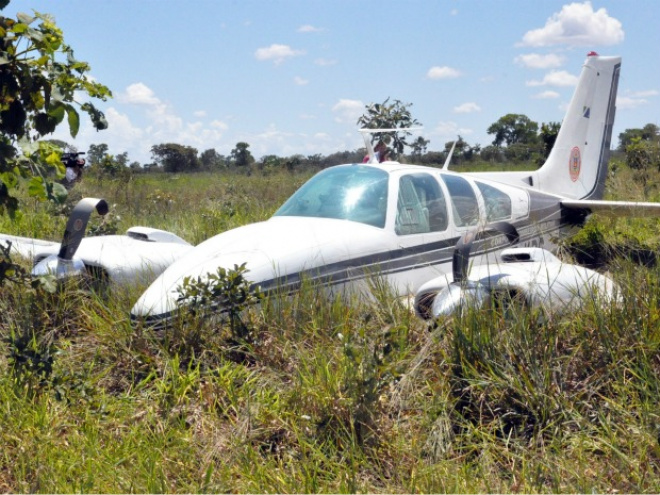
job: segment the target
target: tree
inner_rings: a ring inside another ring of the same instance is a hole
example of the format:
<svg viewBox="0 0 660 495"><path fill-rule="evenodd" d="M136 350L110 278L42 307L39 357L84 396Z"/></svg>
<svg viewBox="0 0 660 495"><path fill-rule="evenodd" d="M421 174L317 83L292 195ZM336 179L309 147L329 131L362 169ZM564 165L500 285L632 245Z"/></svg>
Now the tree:
<svg viewBox="0 0 660 495"><path fill-rule="evenodd" d="M108 153L109 148L107 144L103 143L98 145L94 144L91 144L87 152L86 162L92 167L100 165L103 160Z"/></svg>
<svg viewBox="0 0 660 495"><path fill-rule="evenodd" d="M115 158L115 160L120 168L127 168L129 163L128 152L118 154Z"/></svg>
<svg viewBox="0 0 660 495"><path fill-rule="evenodd" d="M507 147L514 144L536 144L538 141L538 124L530 120L527 116L519 114L507 114L494 123L489 126L487 133L496 135L493 141L493 145L500 147L505 143Z"/></svg>
<svg viewBox="0 0 660 495"><path fill-rule="evenodd" d="M404 129L421 124L417 120L413 118L409 109L413 104L404 104L399 99L389 103L390 98L388 98L382 103L373 103L366 105L366 112L358 119L357 124L364 129L402 129L400 131L377 133L372 134L372 143L382 142L391 147L396 155L402 155L405 147L412 147L412 144L406 141L407 136L412 134Z"/></svg>
<svg viewBox="0 0 660 495"><path fill-rule="evenodd" d="M248 149L250 145L245 142L239 142L231 152L230 157L231 162L233 166L240 167L244 167L252 164L255 160Z"/></svg>
<svg viewBox="0 0 660 495"><path fill-rule="evenodd" d="M205 170L216 170L221 168L225 166L224 159L222 155L218 154L215 149L211 148L206 150L200 154L199 160L201 167Z"/></svg>
<svg viewBox="0 0 660 495"><path fill-rule="evenodd" d="M89 102L80 103L77 99L81 94L104 101L113 95L107 87L87 77L90 67L86 62L76 60L72 48L64 43L63 34L50 16L36 13L34 17L24 14L18 14L16 20L0 16L0 212L7 211L12 216L18 208L18 201L9 191L18 185L19 177L30 178L28 190L31 195L43 199L54 198L53 191L59 186L47 179L47 171L54 168L61 177L65 171L60 159L61 149L46 141L36 142L42 137L53 132L66 118L71 136L75 138L81 125L78 109L88 114L96 130L106 129L107 125L104 114ZM0 7L4 8L8 2L0 0Z"/></svg>
<svg viewBox="0 0 660 495"><path fill-rule="evenodd" d="M492 163L499 163L503 161L504 155L501 148L496 146L491 145L487 146L480 150L480 158L484 161L488 161Z"/></svg>
<svg viewBox="0 0 660 495"><path fill-rule="evenodd" d="M642 129L637 128L627 129L623 132L619 134L619 144L618 151L626 151L628 146L634 143L636 139L643 141L660 142L660 128L654 124L650 123L645 125Z"/></svg>
<svg viewBox="0 0 660 495"><path fill-rule="evenodd" d="M269 172L281 169L283 166L283 159L273 154L269 154L271 155L266 155L261 158L260 163L260 167L262 171Z"/></svg>
<svg viewBox="0 0 660 495"><path fill-rule="evenodd" d="M411 154L414 160L419 160L422 155L426 153L428 144L429 144L429 140L424 139L422 136L420 136L411 144L412 150Z"/></svg>
<svg viewBox="0 0 660 495"><path fill-rule="evenodd" d="M548 157L554 145L560 129L562 123L556 122L552 122L548 123L543 123L540 131L539 136L543 144L543 155L546 159Z"/></svg>
<svg viewBox="0 0 660 495"><path fill-rule="evenodd" d="M461 161L470 161L474 160L476 156L479 156L481 149L481 144L476 144L471 146L459 135L457 140L446 142L444 146L444 150L442 153L443 158L442 162L444 162L453 148L454 149L450 163L461 163ZM454 148L454 143L456 144Z"/></svg>
<svg viewBox="0 0 660 495"><path fill-rule="evenodd" d="M197 150L191 147L172 143L151 146L151 152L153 160L161 166L165 172L174 173L196 171L199 167L199 160L197 156Z"/></svg>
<svg viewBox="0 0 660 495"><path fill-rule="evenodd" d="M323 155L316 153L318 154L308 155L306 161L307 161L307 165L313 167L320 167L323 159Z"/></svg>

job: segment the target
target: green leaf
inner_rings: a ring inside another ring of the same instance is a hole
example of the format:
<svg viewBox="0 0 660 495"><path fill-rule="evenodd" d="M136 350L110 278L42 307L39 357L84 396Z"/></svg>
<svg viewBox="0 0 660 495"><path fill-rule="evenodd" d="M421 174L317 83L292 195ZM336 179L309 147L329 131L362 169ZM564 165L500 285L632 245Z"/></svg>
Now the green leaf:
<svg viewBox="0 0 660 495"><path fill-rule="evenodd" d="M48 165L55 167L61 162L61 154L53 151L46 156L45 160Z"/></svg>
<svg viewBox="0 0 660 495"><path fill-rule="evenodd" d="M18 177L16 173L12 172L5 172L0 174L0 182L4 183L8 188L13 188L17 186L18 182Z"/></svg>
<svg viewBox="0 0 660 495"><path fill-rule="evenodd" d="M28 29L27 25L23 23L19 23L15 24L12 30L13 32L17 34L21 34L25 33Z"/></svg>
<svg viewBox="0 0 660 495"><path fill-rule="evenodd" d="M35 285L37 285L41 288L47 292L52 294L56 293L58 287L57 282L55 275L50 274L48 275L41 276L37 279L35 279Z"/></svg>
<svg viewBox="0 0 660 495"><path fill-rule="evenodd" d="M50 107L47 112L50 117L56 119L57 123L61 122L64 118L65 113L65 109L64 105L58 102L54 102Z"/></svg>
<svg viewBox="0 0 660 495"><path fill-rule="evenodd" d="M87 112L89 116L93 123L94 127L98 130L102 130L108 128L108 123L103 112L97 109L90 103L84 103L81 107L81 109Z"/></svg>
<svg viewBox="0 0 660 495"><path fill-rule="evenodd" d="M38 176L31 178L28 185L28 193L31 197L35 197L40 200L46 200L48 196L46 186L43 179Z"/></svg>
<svg viewBox="0 0 660 495"><path fill-rule="evenodd" d="M69 105L66 105L66 109L71 138L75 138L79 131L80 124L80 120L79 115L73 106Z"/></svg>
<svg viewBox="0 0 660 495"><path fill-rule="evenodd" d="M52 199L55 203L60 204L64 204L68 196L68 192L65 187L61 184L56 182L57 183L53 183L52 195Z"/></svg>

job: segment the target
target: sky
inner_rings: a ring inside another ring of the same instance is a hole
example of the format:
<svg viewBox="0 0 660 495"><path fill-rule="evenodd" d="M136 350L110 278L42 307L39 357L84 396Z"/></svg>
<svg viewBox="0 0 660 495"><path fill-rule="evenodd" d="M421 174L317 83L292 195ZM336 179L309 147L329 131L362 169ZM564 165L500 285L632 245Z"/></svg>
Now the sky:
<svg viewBox="0 0 660 495"><path fill-rule="evenodd" d="M389 99L412 105L408 109L424 128L417 133L430 141L428 151L440 151L459 134L471 145L488 146L494 139L486 129L507 113L523 114L538 123L561 121L588 51L623 57L612 146L617 146L620 131L660 123L660 4L659 0L611 0L575 2L548 0L89 0L13 0L0 14L11 17L35 11L52 15L78 59L90 63L93 79L111 88L113 99L95 103L106 115L110 128L97 133L87 122L74 140L63 124L53 136L87 152L90 144L108 144L110 154L128 153L129 162L150 163L153 144L176 143L228 155L238 142L247 142L254 157L327 154L363 147L356 120L365 112L365 105Z"/></svg>

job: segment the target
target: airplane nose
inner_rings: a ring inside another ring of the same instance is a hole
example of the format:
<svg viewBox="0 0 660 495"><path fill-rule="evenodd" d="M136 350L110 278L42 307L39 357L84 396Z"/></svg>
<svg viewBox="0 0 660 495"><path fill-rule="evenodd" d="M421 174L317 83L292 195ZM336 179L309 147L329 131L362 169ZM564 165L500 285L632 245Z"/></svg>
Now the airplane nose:
<svg viewBox="0 0 660 495"><path fill-rule="evenodd" d="M134 305L131 311L131 319L154 323L170 319L176 312L178 308L177 300L179 293L176 288L164 287L160 285L154 284L146 290Z"/></svg>

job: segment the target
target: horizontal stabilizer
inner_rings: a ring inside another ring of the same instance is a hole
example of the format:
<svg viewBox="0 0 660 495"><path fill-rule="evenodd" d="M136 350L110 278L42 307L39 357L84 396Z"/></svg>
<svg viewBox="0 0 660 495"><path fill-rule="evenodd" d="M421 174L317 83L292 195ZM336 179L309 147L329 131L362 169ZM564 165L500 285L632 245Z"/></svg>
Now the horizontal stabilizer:
<svg viewBox="0 0 660 495"><path fill-rule="evenodd" d="M567 200L561 200L561 205L563 208L585 210L611 217L660 217L660 203L650 202L609 201L603 200Z"/></svg>

